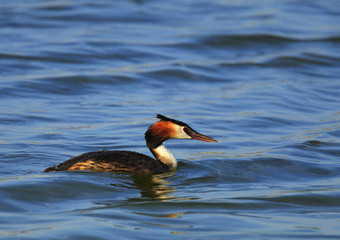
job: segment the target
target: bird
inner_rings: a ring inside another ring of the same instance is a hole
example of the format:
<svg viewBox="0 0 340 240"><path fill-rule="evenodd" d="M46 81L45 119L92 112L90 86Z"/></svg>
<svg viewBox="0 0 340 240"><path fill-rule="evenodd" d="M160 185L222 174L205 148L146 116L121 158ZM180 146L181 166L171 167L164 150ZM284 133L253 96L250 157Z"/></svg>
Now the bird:
<svg viewBox="0 0 340 240"><path fill-rule="evenodd" d="M209 142L217 142L216 140L200 133L194 130L187 124L178 120L172 119L160 114L155 115L159 120L150 126L144 134L147 146L155 158L139 153L132 151L120 151L122 150L111 151L105 150L85 153L72 158L56 166L47 168L43 172L68 171L75 171L79 170L83 171L102 172L138 173L159 173L173 171L177 169L177 161L170 151L163 145L163 142L169 139L194 139Z"/></svg>

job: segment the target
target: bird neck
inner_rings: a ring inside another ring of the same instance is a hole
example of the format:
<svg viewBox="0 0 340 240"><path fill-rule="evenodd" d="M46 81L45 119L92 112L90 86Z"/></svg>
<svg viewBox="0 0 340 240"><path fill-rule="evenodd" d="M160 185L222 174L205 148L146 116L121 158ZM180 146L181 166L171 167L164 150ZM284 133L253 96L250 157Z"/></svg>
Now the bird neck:
<svg viewBox="0 0 340 240"><path fill-rule="evenodd" d="M171 169L176 169L177 165L177 161L170 151L162 144L155 148L148 147L157 160L161 161L162 163L166 165Z"/></svg>

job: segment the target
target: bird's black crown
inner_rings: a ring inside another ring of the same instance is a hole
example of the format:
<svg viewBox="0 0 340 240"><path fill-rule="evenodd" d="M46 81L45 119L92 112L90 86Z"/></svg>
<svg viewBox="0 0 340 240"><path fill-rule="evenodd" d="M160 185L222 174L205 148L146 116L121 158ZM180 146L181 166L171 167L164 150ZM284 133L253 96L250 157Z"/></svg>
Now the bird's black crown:
<svg viewBox="0 0 340 240"><path fill-rule="evenodd" d="M189 126L185 123L174 119L172 119L160 114L157 114L157 118L161 120L162 121L169 121L176 124L180 126Z"/></svg>

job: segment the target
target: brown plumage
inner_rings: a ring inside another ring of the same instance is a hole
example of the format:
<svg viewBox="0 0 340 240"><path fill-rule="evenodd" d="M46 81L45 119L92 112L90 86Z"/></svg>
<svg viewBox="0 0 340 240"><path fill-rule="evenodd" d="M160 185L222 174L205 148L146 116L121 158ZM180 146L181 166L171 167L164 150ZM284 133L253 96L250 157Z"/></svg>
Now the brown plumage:
<svg viewBox="0 0 340 240"><path fill-rule="evenodd" d="M120 172L150 172L152 169L152 172L162 172L168 170L167 166L161 162L157 161L150 157L146 155L131 151L98 151L96 152L88 152L72 158L58 165L58 166L45 169L45 172L56 171L65 171L82 170L100 172L109 172L113 171Z"/></svg>
<svg viewBox="0 0 340 240"><path fill-rule="evenodd" d="M157 116L160 120L149 127L145 134L145 137L147 145L155 157L155 159L143 154L131 151L105 151L89 152L72 158L54 167L46 168L44 172L59 171L68 171L81 170L101 172L134 172L149 173L162 172L176 169L177 164L176 160L173 156L162 144L165 141L171 138L186 139L196 139L211 142L216 142L216 140L201 134L195 131L186 124L177 120L168 118L159 114Z"/></svg>

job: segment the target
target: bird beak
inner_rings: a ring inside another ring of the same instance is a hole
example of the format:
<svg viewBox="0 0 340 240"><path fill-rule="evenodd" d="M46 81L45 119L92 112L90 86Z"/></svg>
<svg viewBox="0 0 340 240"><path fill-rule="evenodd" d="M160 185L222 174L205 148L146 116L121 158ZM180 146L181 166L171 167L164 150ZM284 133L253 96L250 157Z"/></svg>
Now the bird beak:
<svg viewBox="0 0 340 240"><path fill-rule="evenodd" d="M193 139L209 142L216 142L218 141L212 138L199 133L191 129L189 129L191 130L186 133Z"/></svg>

